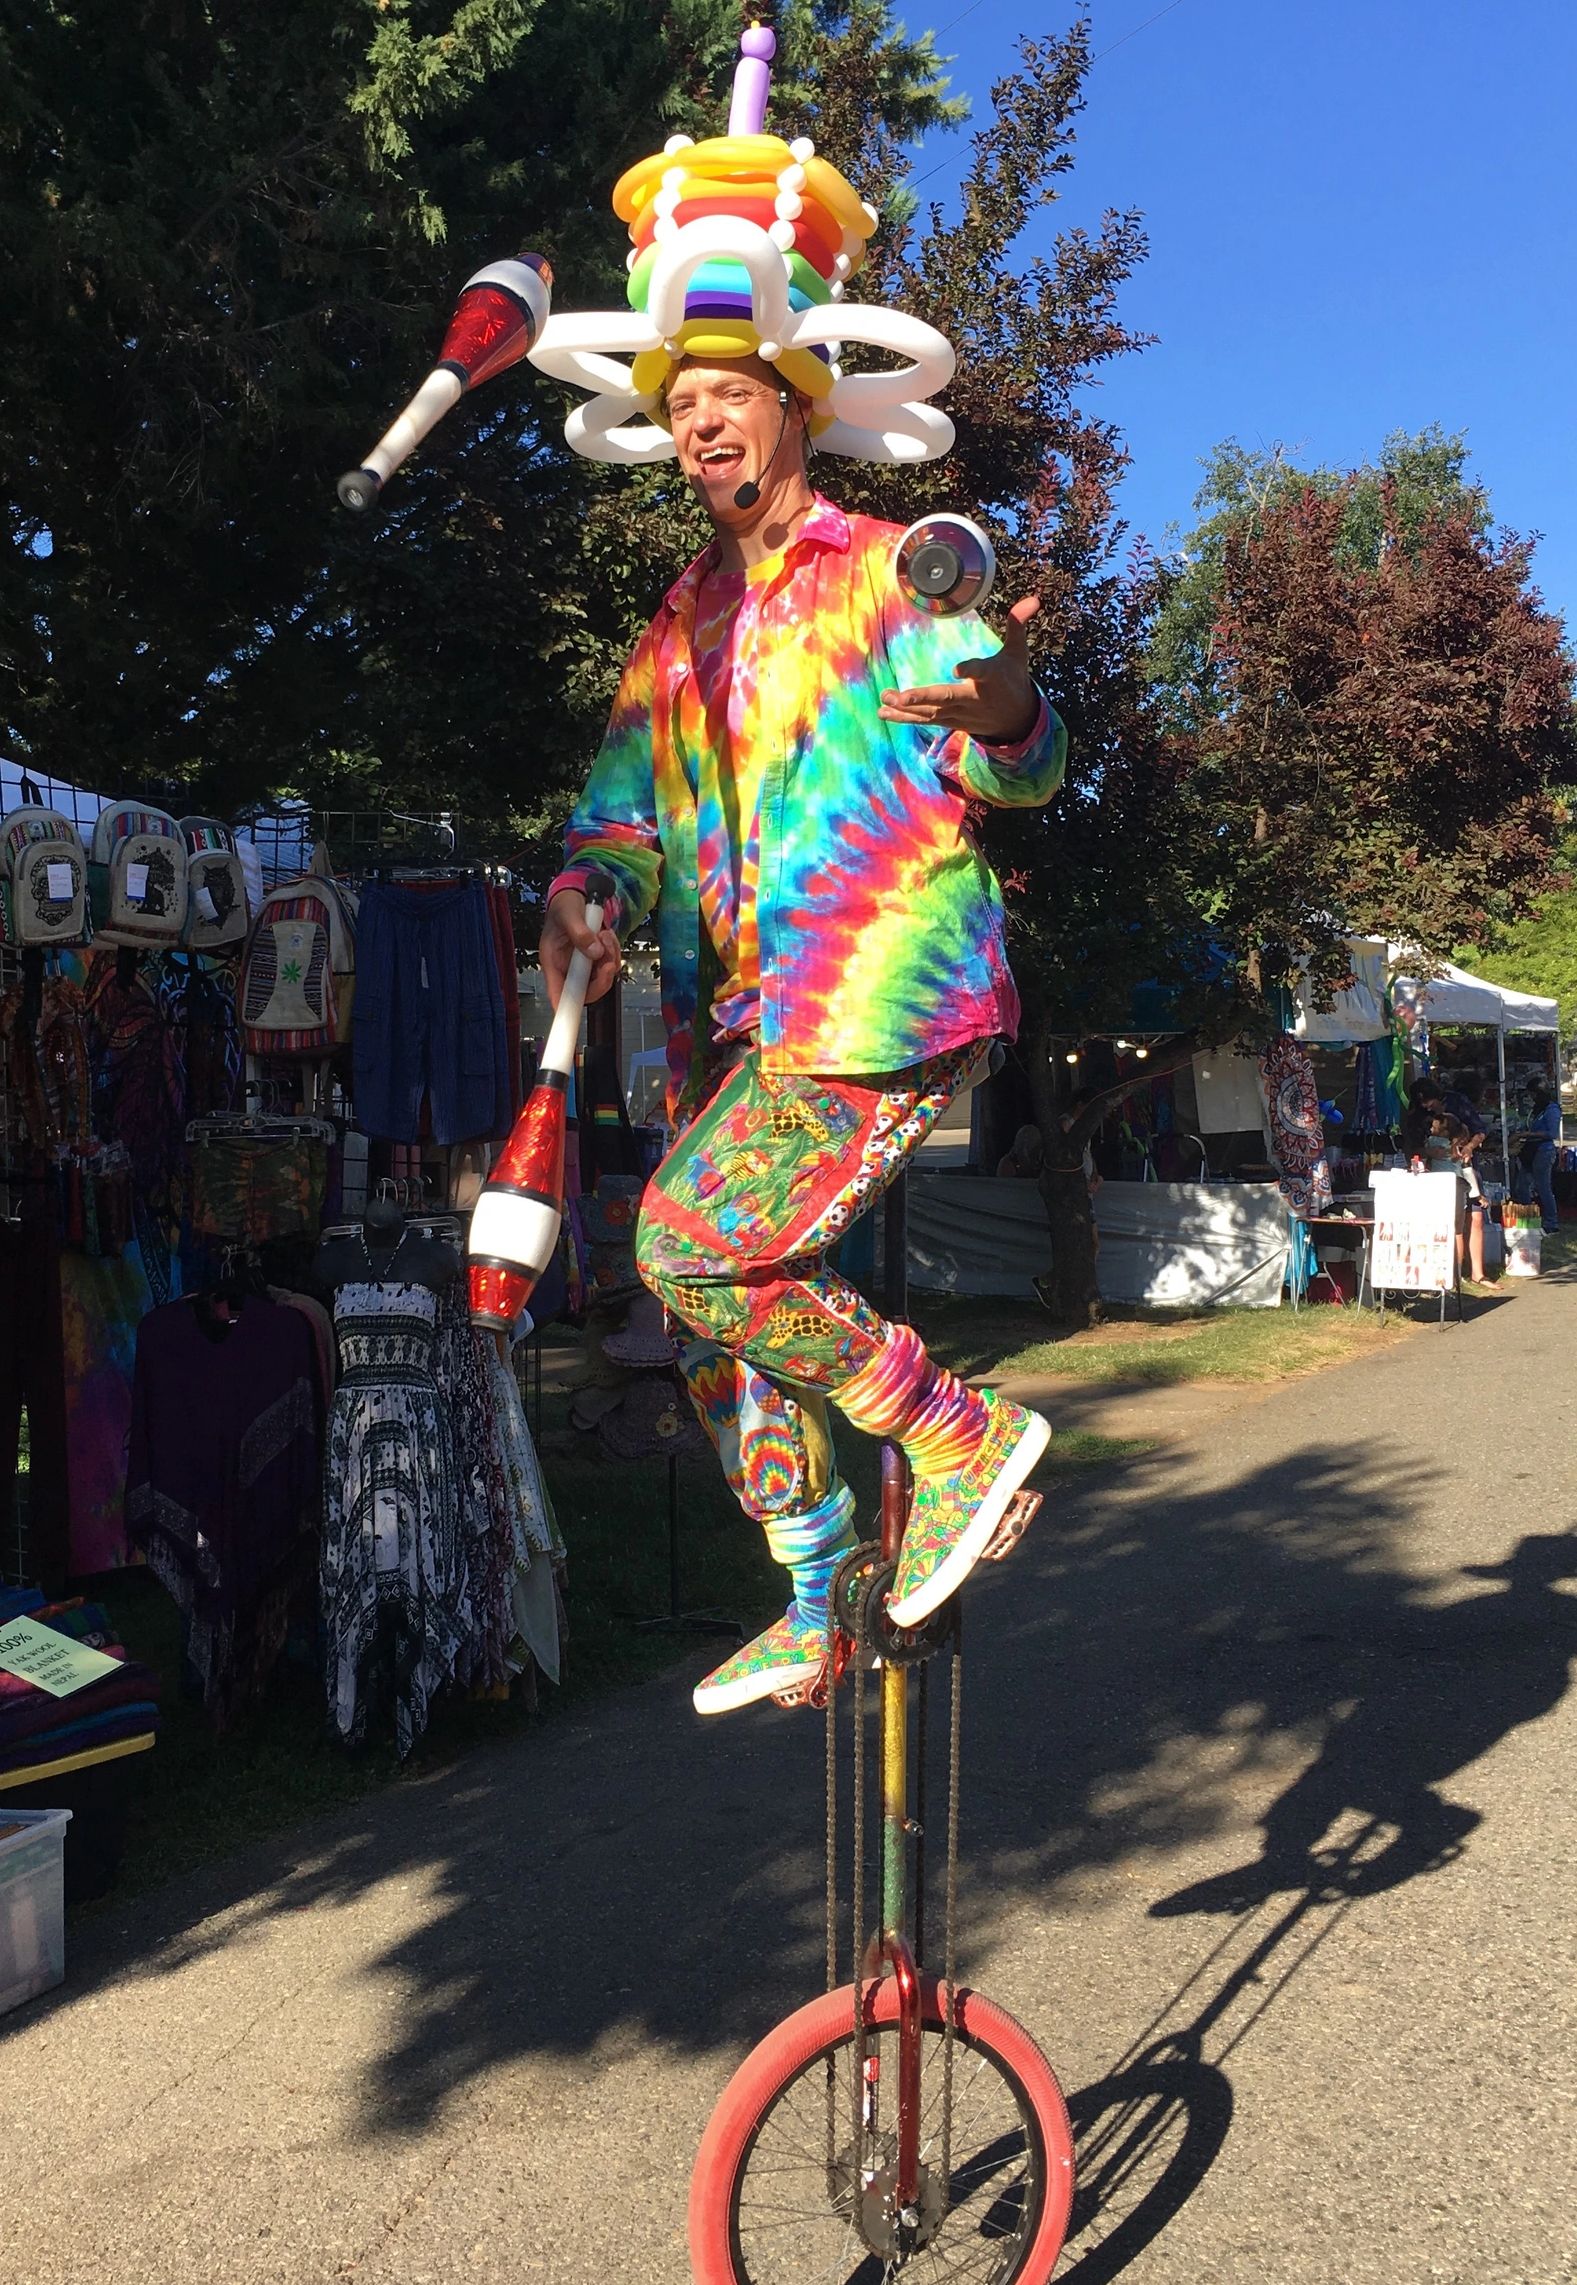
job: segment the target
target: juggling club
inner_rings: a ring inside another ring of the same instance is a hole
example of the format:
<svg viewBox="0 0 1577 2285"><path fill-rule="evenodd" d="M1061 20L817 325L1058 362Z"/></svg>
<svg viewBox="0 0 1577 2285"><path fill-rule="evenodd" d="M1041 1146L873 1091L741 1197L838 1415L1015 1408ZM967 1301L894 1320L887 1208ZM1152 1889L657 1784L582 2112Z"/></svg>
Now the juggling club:
<svg viewBox="0 0 1577 2285"><path fill-rule="evenodd" d="M526 1305L557 1244L562 1217L567 1093L592 965L584 951L574 951L532 1091L475 1205L469 1235L469 1297L472 1322L488 1329L507 1330ZM586 926L596 932L616 885L608 875L594 871L586 881Z"/></svg>
<svg viewBox="0 0 1577 2285"><path fill-rule="evenodd" d="M384 483L463 394L524 359L549 319L553 270L543 256L524 251L517 259L494 262L475 273L462 288L445 334L438 363L363 465L340 478L337 493L343 506L360 512L372 504Z"/></svg>

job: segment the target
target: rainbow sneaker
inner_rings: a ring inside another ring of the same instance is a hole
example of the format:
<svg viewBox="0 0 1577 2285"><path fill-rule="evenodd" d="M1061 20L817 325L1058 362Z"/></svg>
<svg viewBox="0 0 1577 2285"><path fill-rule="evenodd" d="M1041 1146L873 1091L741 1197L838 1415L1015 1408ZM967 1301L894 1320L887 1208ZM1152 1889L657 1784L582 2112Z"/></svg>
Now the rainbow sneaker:
<svg viewBox="0 0 1577 2285"><path fill-rule="evenodd" d="M811 1687L821 1675L826 1655L826 1629L808 1624L792 1604L787 1612L697 1685L692 1698L701 1715L718 1715L769 1697L791 1706L807 1702Z"/></svg>
<svg viewBox="0 0 1577 2285"><path fill-rule="evenodd" d="M941 1477L917 1479L911 1511L901 1544L897 1577L887 1611L891 1622L902 1629L916 1625L949 1598L992 1546L1016 1496L1050 1442L1050 1425L1043 1417L987 1388L983 1393L990 1415L986 1436L963 1467Z"/></svg>

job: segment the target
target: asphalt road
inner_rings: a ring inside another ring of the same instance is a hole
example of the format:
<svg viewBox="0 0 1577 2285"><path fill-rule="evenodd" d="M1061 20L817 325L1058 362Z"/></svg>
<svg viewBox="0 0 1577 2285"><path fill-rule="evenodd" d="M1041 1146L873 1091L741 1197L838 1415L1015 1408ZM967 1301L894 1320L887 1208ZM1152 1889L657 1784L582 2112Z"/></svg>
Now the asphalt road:
<svg viewBox="0 0 1577 2285"><path fill-rule="evenodd" d="M1059 1486L1015 1561L969 1589L964 1902L966 1973L1030 2026L1057 2066L1080 2131L1084 2186L1059 2278L1071 2285L1569 2285L1577 2276L1577 1979L1570 1899L1577 1848L1572 1660L1577 1651L1575 1285L1560 1274L1477 1317L1215 1419L1200 1450L1173 1449ZM704 1725L690 1713L687 1669L82 1925L64 1992L0 2023L0 2275L8 2285L287 2285L352 2276L368 2285L685 2285L684 2210L689 2162L714 2099L741 2054L821 1982L821 1729L813 1718L756 1712Z"/></svg>

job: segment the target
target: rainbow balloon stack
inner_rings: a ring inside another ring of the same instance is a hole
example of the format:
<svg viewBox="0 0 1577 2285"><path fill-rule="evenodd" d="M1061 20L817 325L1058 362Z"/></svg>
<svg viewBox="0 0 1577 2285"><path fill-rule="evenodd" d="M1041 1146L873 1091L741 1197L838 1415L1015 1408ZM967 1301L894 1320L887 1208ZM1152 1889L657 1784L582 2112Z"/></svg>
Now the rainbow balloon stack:
<svg viewBox="0 0 1577 2285"><path fill-rule="evenodd" d="M628 302L635 313L647 315L649 287L660 250L687 224L717 216L758 225L781 254L787 272L789 307L796 312L837 303L861 265L878 217L835 167L817 156L809 138L788 142L760 131L774 34L761 26L744 34L728 135L698 142L676 135L661 152L631 167L614 187L613 208L630 229ZM754 320L751 278L743 263L721 253L693 272L686 290L684 323L662 346L636 355L630 381L639 393L660 392L675 358L685 354L728 358L757 353L774 362L789 382L815 400L826 400L839 376L835 344L796 348L762 340ZM812 414L812 432L831 421L830 410Z"/></svg>

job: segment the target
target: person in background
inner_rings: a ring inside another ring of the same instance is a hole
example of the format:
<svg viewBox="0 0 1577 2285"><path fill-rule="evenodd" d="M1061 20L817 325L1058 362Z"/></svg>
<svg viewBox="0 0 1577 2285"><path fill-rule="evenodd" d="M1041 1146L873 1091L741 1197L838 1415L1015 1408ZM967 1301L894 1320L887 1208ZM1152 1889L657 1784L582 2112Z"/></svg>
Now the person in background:
<svg viewBox="0 0 1577 2285"><path fill-rule="evenodd" d="M1484 1237L1486 1205L1475 1159L1483 1136L1474 1136L1460 1120L1446 1113L1433 1120L1431 1138L1431 1166L1436 1163L1433 1153L1439 1144L1445 1145L1439 1170L1455 1172L1465 1186L1465 1223L1467 1274L1474 1283L1486 1282ZM1461 1275L1464 1252L1464 1216L1459 1212L1457 1235L1457 1267Z"/></svg>
<svg viewBox="0 0 1577 2285"><path fill-rule="evenodd" d="M1035 1124L1025 1124L1018 1129L1009 1150L1000 1158L996 1171L998 1178L1038 1180L1043 1167L1044 1151L1040 1130Z"/></svg>
<svg viewBox="0 0 1577 2285"><path fill-rule="evenodd" d="M1466 1087L1445 1088L1432 1076L1426 1075L1415 1082L1412 1092L1413 1100L1432 1120L1444 1116L1458 1121L1469 1137L1469 1155L1476 1154L1482 1147L1487 1134L1487 1121L1478 1107L1472 1090Z"/></svg>
<svg viewBox="0 0 1577 2285"><path fill-rule="evenodd" d="M1534 1090L1532 1113L1525 1127L1519 1156L1520 1178L1514 1186L1517 1195L1526 1200L1536 1199L1540 1207L1544 1235L1554 1235L1560 1228L1560 1217L1553 1190L1554 1155L1561 1136L1562 1118L1558 1096L1544 1083Z"/></svg>

